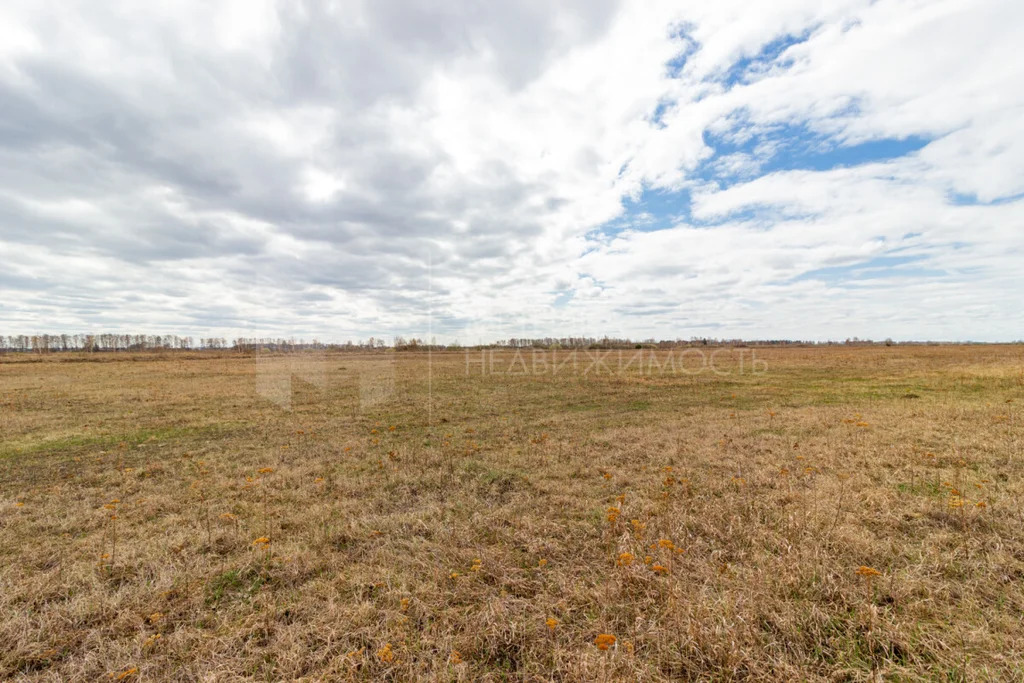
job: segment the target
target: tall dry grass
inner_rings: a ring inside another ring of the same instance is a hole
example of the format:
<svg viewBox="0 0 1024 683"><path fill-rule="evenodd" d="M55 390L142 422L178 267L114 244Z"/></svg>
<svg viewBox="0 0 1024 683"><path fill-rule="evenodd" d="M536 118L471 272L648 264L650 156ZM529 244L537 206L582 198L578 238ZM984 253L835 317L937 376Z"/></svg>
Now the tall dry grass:
<svg viewBox="0 0 1024 683"><path fill-rule="evenodd" d="M15 680L677 680L700 679L795 680L1019 680L1024 678L1024 537L1021 530L1023 348L999 346L758 350L768 372L740 372L734 355L717 357L724 374L642 372L488 375L460 354L275 357L198 356L132 357L93 362L74 356L0 362L0 678ZM498 355L496 369L508 369L511 355Z"/></svg>

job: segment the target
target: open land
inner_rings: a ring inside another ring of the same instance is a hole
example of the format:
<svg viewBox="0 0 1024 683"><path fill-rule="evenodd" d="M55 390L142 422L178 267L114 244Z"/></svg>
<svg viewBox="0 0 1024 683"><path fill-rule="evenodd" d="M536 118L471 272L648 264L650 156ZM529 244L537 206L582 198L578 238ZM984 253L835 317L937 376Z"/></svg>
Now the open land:
<svg viewBox="0 0 1024 683"><path fill-rule="evenodd" d="M1021 680L1024 676L1024 346L981 345L733 349L715 350L618 352L579 352L575 368L567 352L297 353L8 354L0 360L0 676L12 680L796 680Z"/></svg>

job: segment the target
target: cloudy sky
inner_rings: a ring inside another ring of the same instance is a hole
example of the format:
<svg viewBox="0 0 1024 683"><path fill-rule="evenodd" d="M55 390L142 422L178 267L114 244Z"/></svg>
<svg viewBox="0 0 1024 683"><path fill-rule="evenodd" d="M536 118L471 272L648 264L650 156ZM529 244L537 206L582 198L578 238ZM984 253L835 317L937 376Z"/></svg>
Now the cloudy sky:
<svg viewBox="0 0 1024 683"><path fill-rule="evenodd" d="M399 334L469 342L516 336L603 334L633 337L861 338L1010 340L1024 338L1024 63L1019 54L1024 3L1007 0L830 0L622 2L603 0L500 2L403 1L138 3L9 1L0 4L0 333L109 331L350 339Z"/></svg>

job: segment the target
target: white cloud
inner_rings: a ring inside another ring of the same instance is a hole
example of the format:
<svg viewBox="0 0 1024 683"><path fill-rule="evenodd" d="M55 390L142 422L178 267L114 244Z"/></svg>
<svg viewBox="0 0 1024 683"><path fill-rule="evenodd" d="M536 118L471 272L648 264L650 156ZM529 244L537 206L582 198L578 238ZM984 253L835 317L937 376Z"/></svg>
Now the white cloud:
<svg viewBox="0 0 1024 683"><path fill-rule="evenodd" d="M1019 267L1024 250L1024 148L1017 130L1024 114L1024 63L1015 57L1024 8L1006 0L880 0L689 3L429 3L352 1L340 3L173 3L144 14L86 3L6 3L0 10L0 254L0 324L13 331L145 330L197 334L280 334L337 339L393 334L489 339L515 333L674 336L1018 338L1024 318L1013 294L1024 289ZM818 136L826 149L915 136L929 144L896 158L821 170L782 167L800 131ZM685 193L626 213L622 202L650 197L653 190ZM736 147L716 151L713 138Z"/></svg>

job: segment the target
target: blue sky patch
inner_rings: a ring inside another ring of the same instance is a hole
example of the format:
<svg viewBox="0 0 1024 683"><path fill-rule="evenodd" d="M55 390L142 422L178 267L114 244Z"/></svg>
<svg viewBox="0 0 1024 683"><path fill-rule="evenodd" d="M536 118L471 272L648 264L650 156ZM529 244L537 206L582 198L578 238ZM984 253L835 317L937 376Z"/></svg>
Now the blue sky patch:
<svg viewBox="0 0 1024 683"><path fill-rule="evenodd" d="M697 43L691 36L694 26L684 23L675 27L670 33L670 37L679 43L681 48L677 55L671 59L666 64L666 71L669 77L675 78L679 76L684 68L689 57L695 52L698 47Z"/></svg>
<svg viewBox="0 0 1024 683"><path fill-rule="evenodd" d="M555 297L553 304L554 308L562 308L568 305L568 303L575 297L575 290L570 289L558 292Z"/></svg>
<svg viewBox="0 0 1024 683"><path fill-rule="evenodd" d="M722 80L727 89L736 85L753 82L772 68L787 49L793 46L808 40L813 31L809 29L799 34L793 34L781 36L764 45L759 52L753 55L741 58L730 67ZM781 62L778 66L785 66L787 62Z"/></svg>
<svg viewBox="0 0 1024 683"><path fill-rule="evenodd" d="M828 284L849 283L859 280L868 280L890 278L927 278L942 277L949 274L944 271L919 265L925 258L922 254L913 256L882 256L849 265L825 267L808 271L791 279L790 282L809 281L807 280L822 281Z"/></svg>
<svg viewBox="0 0 1024 683"><path fill-rule="evenodd" d="M691 194L689 190L675 191L645 188L638 199L627 198L623 200L623 212L620 216L598 228L593 232L608 235L614 235L626 230L645 232L667 229L682 221L690 221Z"/></svg>
<svg viewBox="0 0 1024 683"><path fill-rule="evenodd" d="M957 206L994 206L1012 203L1019 200L1024 199L1024 193L1020 193L987 201L980 200L976 195L952 192L947 194L947 199L949 203Z"/></svg>
<svg viewBox="0 0 1024 683"><path fill-rule="evenodd" d="M827 171L837 168L891 160L917 152L929 143L931 139L921 136L909 136L905 138L889 138L867 141L853 145L842 145L833 138L814 131L804 124L786 124L737 136L735 132L725 135L704 134L704 143L715 150L714 155L701 164L695 175L705 180L718 182L725 187L752 176L782 171L801 170ZM725 163L732 160L746 161L748 166L737 171L732 164Z"/></svg>

